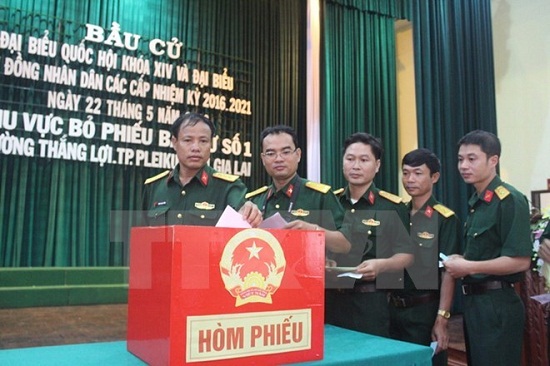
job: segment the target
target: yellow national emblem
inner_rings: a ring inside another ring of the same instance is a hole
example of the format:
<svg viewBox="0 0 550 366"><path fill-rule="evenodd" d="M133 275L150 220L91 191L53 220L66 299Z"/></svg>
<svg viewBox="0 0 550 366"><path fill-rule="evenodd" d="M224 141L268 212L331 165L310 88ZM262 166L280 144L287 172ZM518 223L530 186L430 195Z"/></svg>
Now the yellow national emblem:
<svg viewBox="0 0 550 366"><path fill-rule="evenodd" d="M380 221L375 220L371 218L367 220L362 220L362 222L364 225L371 226L378 226L380 225Z"/></svg>
<svg viewBox="0 0 550 366"><path fill-rule="evenodd" d="M424 231L425 232L418 232L417 235L419 238L424 239L433 239L435 235L428 232Z"/></svg>
<svg viewBox="0 0 550 366"><path fill-rule="evenodd" d="M302 217L308 216L311 213L308 210L300 209L296 210L292 210L291 213L293 216Z"/></svg>
<svg viewBox="0 0 550 366"><path fill-rule="evenodd" d="M215 204L211 204L205 201L198 203L200 202L195 203L195 208L203 210L211 210L215 208Z"/></svg>
<svg viewBox="0 0 550 366"><path fill-rule="evenodd" d="M220 272L227 291L236 298L235 307L249 303L272 303L272 296L280 286L286 267L286 260L281 246L277 239L269 232L261 229L247 229L239 232L229 240L224 249L220 263Z"/></svg>

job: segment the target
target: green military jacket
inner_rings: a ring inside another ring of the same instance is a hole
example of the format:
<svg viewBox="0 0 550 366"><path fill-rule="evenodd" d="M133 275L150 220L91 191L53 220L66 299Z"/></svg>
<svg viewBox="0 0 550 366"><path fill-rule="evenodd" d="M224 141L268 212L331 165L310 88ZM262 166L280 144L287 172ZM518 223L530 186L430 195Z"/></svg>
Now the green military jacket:
<svg viewBox="0 0 550 366"><path fill-rule="evenodd" d="M220 173L207 165L200 170L191 181L184 186L179 181L179 165L173 170L162 173L145 181L142 207L144 220L144 225L156 226L161 225L187 225L214 226L228 204L237 211L244 203L247 189L238 176Z"/></svg>
<svg viewBox="0 0 550 366"><path fill-rule="evenodd" d="M348 238L353 246L349 254L336 256L335 259L339 266L356 266L365 260L377 258L388 258L397 253L413 253L413 244L409 234L409 216L407 208L400 197L378 189L373 182L363 196L357 202L352 203L349 194L349 187L337 191L340 202L346 211L344 222L351 232ZM403 273L392 274L386 273L377 277L377 288L403 288Z"/></svg>
<svg viewBox="0 0 550 366"><path fill-rule="evenodd" d="M460 252L461 231L459 219L454 212L440 203L432 196L416 214L410 216L411 225L410 230L410 235L414 242L415 252L414 251L415 259L413 265L407 268L408 279L412 281L411 288L430 290L438 290L440 286L439 265L439 253L449 256ZM407 205L409 212L411 212L412 206L411 201Z"/></svg>
<svg viewBox="0 0 550 366"><path fill-rule="evenodd" d="M328 230L335 230L341 227L344 214L344 210L330 189L331 187L327 185L310 181L300 177L296 174L288 184L278 191L273 184L269 186L265 186L247 194L247 198L257 205L262 212L264 219L269 217L278 212L289 222L298 219L311 223L316 224Z"/></svg>
<svg viewBox="0 0 550 366"><path fill-rule="evenodd" d="M524 195L508 184L502 182L497 175L491 182L483 193L479 195L475 192L469 200L469 214L465 225L464 238L465 242L464 255L465 259L475 261L490 260L501 256L518 257L530 257L532 253L532 246L530 236L530 218L528 202ZM488 280L499 280L514 282L521 280L521 272L505 276L493 276L478 274L464 278L464 283L478 282Z"/></svg>

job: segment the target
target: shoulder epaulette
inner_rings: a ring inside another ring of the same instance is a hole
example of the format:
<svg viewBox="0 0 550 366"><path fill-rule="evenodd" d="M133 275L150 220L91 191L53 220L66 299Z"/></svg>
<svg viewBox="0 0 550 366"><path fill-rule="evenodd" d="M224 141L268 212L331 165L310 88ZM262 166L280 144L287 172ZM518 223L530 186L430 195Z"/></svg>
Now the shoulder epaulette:
<svg viewBox="0 0 550 366"><path fill-rule="evenodd" d="M253 197L266 191L267 191L268 187L269 186L264 186L262 187L257 189L251 192L248 192L245 196L246 199Z"/></svg>
<svg viewBox="0 0 550 366"><path fill-rule="evenodd" d="M306 182L305 186L312 189L323 193L327 193L330 189L331 187L328 185L320 183L309 181L307 182Z"/></svg>
<svg viewBox="0 0 550 366"><path fill-rule="evenodd" d="M341 188L339 189L338 189L334 191L333 190L333 194L337 196L341 194L345 191L345 188Z"/></svg>
<svg viewBox="0 0 550 366"><path fill-rule="evenodd" d="M495 189L495 192L497 196L498 196L500 200L502 200L507 197L510 193L510 191L503 186L500 186Z"/></svg>
<svg viewBox="0 0 550 366"><path fill-rule="evenodd" d="M398 196L388 192L380 190L379 192L380 196L381 196L387 199L392 202L397 204L402 202L402 198Z"/></svg>
<svg viewBox="0 0 550 366"><path fill-rule="evenodd" d="M170 170L167 170L163 172L147 179L145 180L144 184L148 184L160 179L164 177L170 173Z"/></svg>
<svg viewBox="0 0 550 366"><path fill-rule="evenodd" d="M435 204L433 208L443 216L446 218L448 218L453 215L454 215L454 211L441 204Z"/></svg>
<svg viewBox="0 0 550 366"><path fill-rule="evenodd" d="M240 177L236 175L235 175L217 172L214 172L212 176L216 178L230 182L234 182Z"/></svg>

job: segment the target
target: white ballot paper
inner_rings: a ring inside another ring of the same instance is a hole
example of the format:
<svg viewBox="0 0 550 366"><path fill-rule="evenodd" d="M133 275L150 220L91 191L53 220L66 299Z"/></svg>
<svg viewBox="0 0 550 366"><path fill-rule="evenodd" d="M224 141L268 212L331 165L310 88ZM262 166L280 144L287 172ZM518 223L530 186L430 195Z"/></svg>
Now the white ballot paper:
<svg viewBox="0 0 550 366"><path fill-rule="evenodd" d="M251 225L247 221L243 219L241 214L234 210L231 206L227 206L220 217L217 223L216 222L216 227L239 228L251 228ZM282 228L288 223L284 219L279 213L275 213L275 214L264 220L262 222L259 227L266 229L273 229Z"/></svg>
<svg viewBox="0 0 550 366"><path fill-rule="evenodd" d="M432 357L434 356L437 349L438 343L437 341L432 341L430 344L430 348L432 348Z"/></svg>
<svg viewBox="0 0 550 366"><path fill-rule="evenodd" d="M445 254L441 253L440 252L439 256L441 260L440 262L439 260L439 268L445 267L444 266L443 262L445 262L448 258Z"/></svg>
<svg viewBox="0 0 550 366"><path fill-rule="evenodd" d="M230 206L228 205L224 210L217 223L216 222L216 227L237 228L251 228L250 224L245 220L243 219L241 214L236 211Z"/></svg>
<svg viewBox="0 0 550 366"><path fill-rule="evenodd" d="M340 273L336 276L339 277L348 277L358 279L362 278L362 274L358 273L355 272L356 268L357 267L325 267L325 269L329 272L338 272Z"/></svg>
<svg viewBox="0 0 550 366"><path fill-rule="evenodd" d="M546 293L544 294L543 294L531 296L531 298L539 302L540 304L545 305L550 302L550 294Z"/></svg>

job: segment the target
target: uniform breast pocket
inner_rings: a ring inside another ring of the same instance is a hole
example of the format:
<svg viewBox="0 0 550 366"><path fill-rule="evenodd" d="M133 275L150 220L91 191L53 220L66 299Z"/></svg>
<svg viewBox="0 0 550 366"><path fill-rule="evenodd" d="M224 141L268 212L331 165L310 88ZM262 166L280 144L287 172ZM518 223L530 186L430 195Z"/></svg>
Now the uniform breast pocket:
<svg viewBox="0 0 550 366"><path fill-rule="evenodd" d="M147 213L147 221L149 225L153 226L157 226L168 225L168 216L167 214L170 208L166 205L162 206L158 206L148 210Z"/></svg>
<svg viewBox="0 0 550 366"><path fill-rule="evenodd" d="M215 226L222 212L220 211L198 210L190 210L187 214L187 218L184 223L188 225L209 226Z"/></svg>
<svg viewBox="0 0 550 366"><path fill-rule="evenodd" d="M374 249L374 243L378 242L376 240L378 233L378 226L374 224L364 222L364 219L362 223L361 221L358 226L357 224L357 229L362 240L365 244L363 250L363 255L364 255L370 252ZM375 252L370 254L376 256Z"/></svg>
<svg viewBox="0 0 550 366"><path fill-rule="evenodd" d="M466 235L468 244L466 248L465 255L467 259L471 259L480 260L493 258L496 252L498 256L499 247L498 249L499 239L494 234L491 225L485 225L481 226L473 226L467 229Z"/></svg>
<svg viewBox="0 0 550 366"><path fill-rule="evenodd" d="M423 266L427 266L432 265L437 262L438 255L438 250L437 237L426 237L429 235L425 235L425 237L416 237L415 240L417 243L417 248L416 252L418 257L414 259L419 261Z"/></svg>

